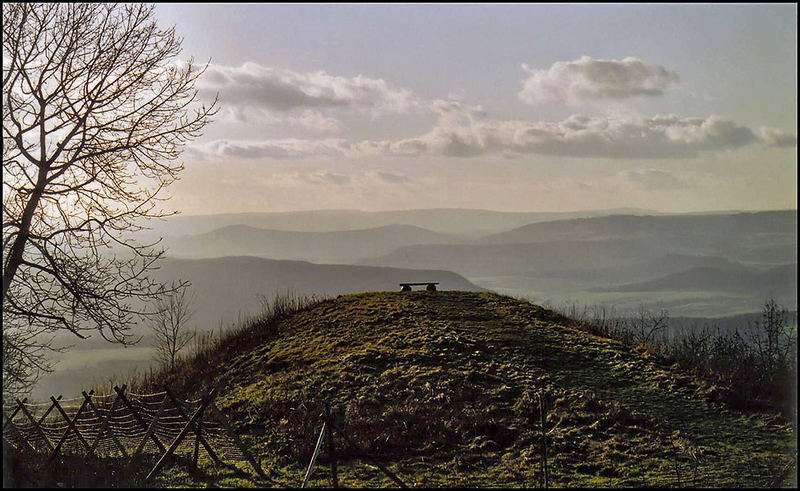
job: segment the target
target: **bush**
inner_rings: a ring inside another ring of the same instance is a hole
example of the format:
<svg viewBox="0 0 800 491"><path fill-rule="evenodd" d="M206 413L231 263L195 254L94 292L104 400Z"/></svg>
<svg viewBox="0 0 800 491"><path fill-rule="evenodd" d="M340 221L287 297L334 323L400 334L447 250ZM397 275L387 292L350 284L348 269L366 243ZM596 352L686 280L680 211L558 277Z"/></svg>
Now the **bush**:
<svg viewBox="0 0 800 491"><path fill-rule="evenodd" d="M634 317L617 317L613 310L603 306L585 307L581 309L574 303L558 310L580 322L592 333L620 341L630 347L640 346L702 379L722 388L724 400L734 407L745 410L760 409L777 410L796 420L797 329L789 323L789 313L770 298L763 306L761 320L752 323L743 335L737 330L730 332L696 326L679 330L670 328L668 313L664 310L655 312L640 308Z"/></svg>

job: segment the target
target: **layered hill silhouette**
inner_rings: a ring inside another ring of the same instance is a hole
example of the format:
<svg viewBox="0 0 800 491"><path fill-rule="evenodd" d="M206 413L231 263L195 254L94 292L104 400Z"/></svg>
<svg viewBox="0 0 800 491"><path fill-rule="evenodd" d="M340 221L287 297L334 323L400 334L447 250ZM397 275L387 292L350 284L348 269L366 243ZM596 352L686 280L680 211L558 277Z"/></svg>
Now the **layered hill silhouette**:
<svg viewBox="0 0 800 491"><path fill-rule="evenodd" d="M724 405L724 388L695 380L641 352L625 348L619 343L590 334L579 324L536 305L487 292L364 293L325 300L279 318L258 322L196 359L187 361L170 380L181 393L192 393L213 385L222 388L217 402L253 448L273 485L297 486L316 442L323 404L330 404L340 427L355 442L411 486L540 486L541 437L539 395L545 400L549 480L550 486L774 486L775 478L792 461L795 444L788 422L761 413L743 414ZM341 486L383 486L393 484L380 471L360 464L357 453L340 441L337 446ZM226 471L215 471L207 477L215 485L239 485L241 477ZM192 483L179 468L165 473L158 484ZM324 469L313 476L310 486L328 484Z"/></svg>
<svg viewBox="0 0 800 491"><path fill-rule="evenodd" d="M441 233L464 235L475 238L483 235L501 232L536 222L624 213L631 214L658 214L654 211L635 209L593 210L566 212L504 212L478 209L438 208L428 209L377 211L372 212L356 210L318 210L285 212L224 214L171 217L161 222L147 224L153 228L150 235L159 236L198 234L233 225L245 225L258 228L291 231L318 232L352 230L400 224L415 226Z"/></svg>
<svg viewBox="0 0 800 491"><path fill-rule="evenodd" d="M273 260L242 256L192 260L186 259L164 258L154 276L163 282L181 279L190 281L196 310L191 327L198 330L218 328L221 322L229 323L260 309L262 296L271 299L278 294L329 296L368 291L394 291L399 289L398 282L439 281L441 288L474 291L483 290L458 274L437 269L412 270L399 268L321 264L298 261Z"/></svg>
<svg viewBox="0 0 800 491"><path fill-rule="evenodd" d="M363 264L415 268L440 267L473 278L485 277L558 278L577 280L600 288L617 284L629 284L627 291L634 291L640 282L655 281L669 275L684 275L662 281L663 285L673 284L675 289L698 288L705 284L715 288L725 282L724 278L735 279L736 272L756 268L741 277L741 284L724 288L762 297L772 291L783 297L791 297L794 290L784 289L786 273L779 268L790 268L797 260L797 213L793 210L751 213L643 216L623 215L554 221L530 224L510 231L486 236L465 244L422 244L402 247L388 254L363 260ZM778 269L761 273L755 269L770 266ZM707 279L700 278L704 271L710 275ZM655 285L641 285L651 289Z"/></svg>
<svg viewBox="0 0 800 491"><path fill-rule="evenodd" d="M234 256L252 256L276 259L303 260L322 263L354 263L365 257L386 254L400 247L417 244L453 243L459 241L453 237L410 225L390 225L366 229L336 231L330 232L305 232L263 229L242 225L231 225L203 234L193 235L169 241L167 245L172 256L192 258Z"/></svg>
<svg viewBox="0 0 800 491"><path fill-rule="evenodd" d="M797 264L789 264L764 270L742 267L719 268L702 266L671 274L653 280L629 284L606 287L610 291L649 291L672 290L695 291L701 290L722 291L744 293L763 292L767 295L796 296L797 290Z"/></svg>
<svg viewBox="0 0 800 491"><path fill-rule="evenodd" d="M619 215L533 223L507 232L490 235L479 240L480 243L493 244L527 243L545 240L600 240L633 238L666 239L675 242L679 239L685 243L676 245L697 250L702 247L717 250L734 250L743 244L753 245L783 241L788 244L796 242L797 224L797 213L792 210L772 211L729 214L697 215L692 214L653 216Z"/></svg>

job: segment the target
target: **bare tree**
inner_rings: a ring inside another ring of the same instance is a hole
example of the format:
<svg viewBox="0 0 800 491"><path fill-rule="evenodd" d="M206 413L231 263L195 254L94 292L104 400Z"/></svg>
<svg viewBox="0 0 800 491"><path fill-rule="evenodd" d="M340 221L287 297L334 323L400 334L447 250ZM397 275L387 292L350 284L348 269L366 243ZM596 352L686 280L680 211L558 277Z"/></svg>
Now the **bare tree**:
<svg viewBox="0 0 800 491"><path fill-rule="evenodd" d="M155 347L158 360L171 371L174 371L175 363L180 352L194 337L195 333L188 330L188 323L194 313L192 308L193 298L187 295L188 288L181 288L174 282L171 286L173 291L161 297L157 302L158 307L157 312L153 317L151 326L155 339Z"/></svg>
<svg viewBox="0 0 800 491"><path fill-rule="evenodd" d="M642 303L635 317L631 318L633 341L638 344L647 345L651 345L656 341L656 337L668 328L669 314L664 308L657 312L649 310Z"/></svg>
<svg viewBox="0 0 800 491"><path fill-rule="evenodd" d="M130 343L130 327L152 312L145 306L170 289L150 279L147 275L163 252L151 244L138 244L129 234L146 227L146 219L171 215L160 208L164 189L177 179L183 167L178 160L184 144L199 135L216 110L216 100L208 105L198 103L195 82L202 73L193 63L176 61L182 41L171 28L158 28L151 6L136 4L33 4L5 3L3 7L3 352L15 355L4 359L3 372L19 387L29 386L48 365L40 350L48 347L46 335L68 331L81 338L94 329L109 342Z"/></svg>

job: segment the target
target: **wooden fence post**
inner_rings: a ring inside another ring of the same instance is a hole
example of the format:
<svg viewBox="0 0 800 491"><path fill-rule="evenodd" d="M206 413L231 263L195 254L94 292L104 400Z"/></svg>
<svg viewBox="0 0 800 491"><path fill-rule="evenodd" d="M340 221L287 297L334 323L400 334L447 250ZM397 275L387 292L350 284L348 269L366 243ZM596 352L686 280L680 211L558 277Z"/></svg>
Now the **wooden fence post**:
<svg viewBox="0 0 800 491"><path fill-rule="evenodd" d="M199 441L212 459L216 464L231 468L232 466L223 462L203 436L197 430L195 434L199 435ZM167 396L172 402L182 419L186 422L190 420L180 400L173 395L168 386L164 385L163 387Z"/></svg>
<svg viewBox="0 0 800 491"><path fill-rule="evenodd" d="M69 417L55 398L51 396L54 405L61 415L67 422L68 426L64 434L51 454L50 459L55 458L59 452L61 447L68 437L71 430L74 431L79 440L86 448L90 455L94 454L92 449L80 433L75 425L75 423L87 405L87 401L85 399L71 421ZM90 390L90 394L94 393Z"/></svg>
<svg viewBox="0 0 800 491"><path fill-rule="evenodd" d="M144 435L140 441L131 458L129 464L133 463L143 449L155 429L157 423L166 405L167 400L167 396L165 395L154 418L151 421Z"/></svg>
<svg viewBox="0 0 800 491"><path fill-rule="evenodd" d="M55 405L51 403L51 404L47 411L39 418L38 423L40 425L41 425L53 409L55 409ZM58 401L62 399L62 395L58 395L60 396L56 397L56 401Z"/></svg>
<svg viewBox="0 0 800 491"><path fill-rule="evenodd" d="M172 454L191 429L194 424L202 414L206 407L211 403L213 398L216 394L216 387L207 395L202 397L202 403L189 420L170 446L145 478L145 482L149 481L157 475L166 461Z"/></svg>
<svg viewBox="0 0 800 491"><path fill-rule="evenodd" d="M267 479L268 478L260 467L256 462L254 458L248 449L243 443L236 432L231 427L228 422L226 417L220 412L213 401L210 402L210 408L213 416L223 427L223 428L233 440L235 444L249 462L260 477Z"/></svg>
<svg viewBox="0 0 800 491"><path fill-rule="evenodd" d="M127 453L124 447L115 436L109 427L111 418L119 396L117 396L113 402L108 418L104 418L91 399L91 396L84 391L81 391L82 395L97 418L101 420L101 425L97 436L90 450L94 452L98 445L105 430L109 430L109 434L112 439L125 458L127 458Z"/></svg>
<svg viewBox="0 0 800 491"><path fill-rule="evenodd" d="M20 405L19 407L28 420L29 420L50 451L54 448L44 432L41 428L38 423L31 414L24 406L24 402L18 401ZM53 407L51 404L51 408Z"/></svg>
<svg viewBox="0 0 800 491"><path fill-rule="evenodd" d="M133 406L124 394L125 387L124 384L122 389L116 386L113 388L119 396L129 409L140 426L147 432L148 426L139 414L138 410ZM154 442L157 446L161 452L166 452L166 447L160 441L154 433L150 433L150 437Z"/></svg>
<svg viewBox="0 0 800 491"><path fill-rule="evenodd" d="M26 447L33 453L36 453L36 451L25 436L22 433L13 422L13 419L20 410L24 410L24 403L28 400L25 398L21 401L17 400L17 407L12 413L10 417L7 417L7 421L4 423L3 428L4 442L5 440L5 434L8 428L10 428L14 430L24 442Z"/></svg>
<svg viewBox="0 0 800 491"><path fill-rule="evenodd" d="M13 412L12 411L11 415L6 417L6 420L3 426L3 428L4 432L6 428L11 424L13 419L16 415L21 409L23 405L27 400L25 397L22 401L16 400L17 404L17 406Z"/></svg>

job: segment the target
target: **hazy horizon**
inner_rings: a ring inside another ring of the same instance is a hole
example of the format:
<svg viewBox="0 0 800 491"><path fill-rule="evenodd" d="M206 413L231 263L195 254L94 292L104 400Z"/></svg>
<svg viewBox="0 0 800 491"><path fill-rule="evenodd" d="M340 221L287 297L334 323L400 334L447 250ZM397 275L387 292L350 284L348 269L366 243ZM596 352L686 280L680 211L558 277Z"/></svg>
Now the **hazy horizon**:
<svg viewBox="0 0 800 491"><path fill-rule="evenodd" d="M616 212L622 210L632 210L644 212L652 212L664 214L684 214L725 213L743 213L773 211L797 211L797 206L789 208L712 209L704 209L685 211L671 211L647 208L631 207L605 208L588 208L561 210L507 210L484 208L454 207L406 208L365 209L361 208L322 208L294 209L275 211L248 211L213 213L199 213L195 214L179 213L175 217L197 217L219 215L271 214L282 214L324 212L355 212L368 213L425 211L438 210L452 210L477 211L503 213L534 213L551 214L589 212Z"/></svg>

